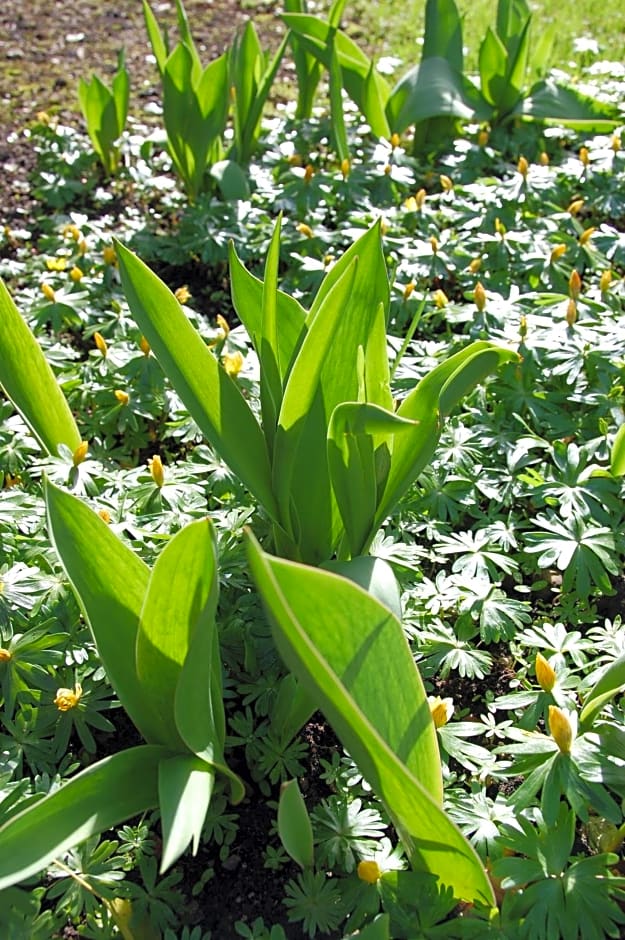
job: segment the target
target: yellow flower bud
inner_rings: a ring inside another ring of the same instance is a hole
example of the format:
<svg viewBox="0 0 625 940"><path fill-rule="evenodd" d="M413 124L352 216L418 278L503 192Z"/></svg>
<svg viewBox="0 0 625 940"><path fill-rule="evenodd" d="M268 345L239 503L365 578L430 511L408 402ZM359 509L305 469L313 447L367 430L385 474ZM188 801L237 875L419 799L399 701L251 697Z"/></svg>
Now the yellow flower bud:
<svg viewBox="0 0 625 940"><path fill-rule="evenodd" d="M306 184L310 183L314 175L314 169L311 164L307 164L305 169L304 176L304 181Z"/></svg>
<svg viewBox="0 0 625 940"><path fill-rule="evenodd" d="M425 188L420 188L416 194L415 199L418 209L421 209L425 203L427 194Z"/></svg>
<svg viewBox="0 0 625 940"><path fill-rule="evenodd" d="M78 242L81 237L81 233L79 228L74 224L68 224L62 227L62 233L65 237L70 236L74 241Z"/></svg>
<svg viewBox="0 0 625 940"><path fill-rule="evenodd" d="M74 689L64 688L58 688L54 703L59 711L64 712L68 711L76 707L82 696L82 688L80 684L76 682Z"/></svg>
<svg viewBox="0 0 625 940"><path fill-rule="evenodd" d="M482 284L478 281L476 284L474 291L474 301L479 312L483 311L486 305L486 292Z"/></svg>
<svg viewBox="0 0 625 940"><path fill-rule="evenodd" d="M139 346L142 352L146 357L150 355L151 349L150 345L146 337L142 335L140 341Z"/></svg>
<svg viewBox="0 0 625 940"><path fill-rule="evenodd" d="M164 484L164 468L160 456L157 454L150 458L147 462L153 481L160 489Z"/></svg>
<svg viewBox="0 0 625 940"><path fill-rule="evenodd" d="M611 142L611 148L615 154L621 149L621 137L617 134L613 134Z"/></svg>
<svg viewBox="0 0 625 940"><path fill-rule="evenodd" d="M540 652L536 654L535 665L536 679L541 688L545 692L551 692L555 685L556 681L556 675L555 671L547 659L540 653Z"/></svg>
<svg viewBox="0 0 625 940"><path fill-rule="evenodd" d="M569 288L569 296L575 301L580 295L582 285L581 278L577 270L573 269L569 278L568 286Z"/></svg>
<svg viewBox="0 0 625 940"><path fill-rule="evenodd" d="M431 236L430 239L430 244L432 249L432 253L437 254L439 248L439 244L437 239L436 236Z"/></svg>
<svg viewBox="0 0 625 940"><path fill-rule="evenodd" d="M573 216L577 215L583 206L585 201L581 198L577 198L572 201L569 205L567 211Z"/></svg>
<svg viewBox="0 0 625 940"><path fill-rule="evenodd" d="M117 257L115 249L112 245L108 245L103 248L102 254L104 262L108 265L113 266L117 264Z"/></svg>
<svg viewBox="0 0 625 940"><path fill-rule="evenodd" d="M301 155L297 153L294 153L289 156L288 161L291 166L295 166L299 167L302 166L303 161Z"/></svg>
<svg viewBox="0 0 625 940"><path fill-rule="evenodd" d="M130 397L128 393L120 389L114 390L114 394L118 402L122 405L127 405L130 399Z"/></svg>
<svg viewBox="0 0 625 940"><path fill-rule="evenodd" d="M226 372L230 377L235 378L241 370L244 361L241 352L237 350L233 353L227 353L222 356L222 364Z"/></svg>
<svg viewBox="0 0 625 940"><path fill-rule="evenodd" d="M450 177L442 173L439 177L442 189L446 192L449 192L453 190L453 182Z"/></svg>
<svg viewBox="0 0 625 940"><path fill-rule="evenodd" d="M562 753L567 754L571 752L574 736L573 728L570 719L566 713L556 706L550 705L548 710L549 714L549 728L552 736Z"/></svg>
<svg viewBox="0 0 625 940"><path fill-rule="evenodd" d="M580 246L585 246L596 230L596 227L590 227L584 231L579 238L579 242Z"/></svg>
<svg viewBox="0 0 625 940"><path fill-rule="evenodd" d="M314 234L312 228L305 223L300 223L296 226L296 230L301 234L308 238L312 238Z"/></svg>
<svg viewBox="0 0 625 940"><path fill-rule="evenodd" d="M230 331L230 328L225 318L221 314L217 314L216 318L217 324L219 328L224 334L224 338L228 336Z"/></svg>
<svg viewBox="0 0 625 940"><path fill-rule="evenodd" d="M389 176L392 172L392 166L390 163L386 163L384 167L384 174Z"/></svg>
<svg viewBox="0 0 625 940"><path fill-rule="evenodd" d="M396 148L400 146L400 138L399 134L395 133L394 132L391 136L390 141L392 148Z"/></svg>
<svg viewBox="0 0 625 940"><path fill-rule="evenodd" d="M570 298L567 305L566 316L566 321L569 327L572 327L575 323L577 319L577 306L576 301L572 298Z"/></svg>
<svg viewBox="0 0 625 940"><path fill-rule="evenodd" d="M75 450L72 458L74 467L76 467L85 460L87 455L89 446L87 441L82 441Z"/></svg>
<svg viewBox="0 0 625 940"><path fill-rule="evenodd" d="M43 282L40 286L41 291L47 300L53 303L55 302L55 292L51 285L45 282Z"/></svg>
<svg viewBox="0 0 625 940"><path fill-rule="evenodd" d="M441 699L440 696L428 696L428 703L433 721L436 728L442 727L449 722L454 710L453 700L450 698Z"/></svg>
<svg viewBox="0 0 625 940"><path fill-rule="evenodd" d="M380 231L382 236L384 236L388 233L389 229L389 225L387 221L383 218L381 218L380 223Z"/></svg>
<svg viewBox="0 0 625 940"><path fill-rule="evenodd" d="M519 323L519 334L522 341L526 338L528 329L527 322L527 318L525 315L521 315Z"/></svg>
<svg viewBox="0 0 625 940"><path fill-rule="evenodd" d="M88 243L86 239L82 238L78 243L78 247L79 253L83 256L85 255L88 249Z"/></svg>
<svg viewBox="0 0 625 940"><path fill-rule="evenodd" d="M364 860L358 863L357 872L359 878L369 884L374 884L378 882L383 874L378 864L375 860Z"/></svg>
<svg viewBox="0 0 625 940"><path fill-rule="evenodd" d="M405 200L404 207L407 210L411 212L416 212L418 208L417 202L415 196L410 196Z"/></svg>
<svg viewBox="0 0 625 940"><path fill-rule="evenodd" d="M433 297L435 305L438 309L441 309L448 305L449 301L446 295L442 289L438 289L434 292Z"/></svg>
<svg viewBox="0 0 625 940"><path fill-rule="evenodd" d="M0 663L4 662L8 662L12 658L12 654L9 650L0 647Z"/></svg>
<svg viewBox="0 0 625 940"><path fill-rule="evenodd" d="M482 129L478 133L477 138L477 142L479 147L484 147L488 144L489 138L489 134L487 130Z"/></svg>
<svg viewBox="0 0 625 940"><path fill-rule="evenodd" d="M403 293L403 297L406 301L412 294L414 290L416 285L414 281L410 281L404 288Z"/></svg>
<svg viewBox="0 0 625 940"><path fill-rule="evenodd" d="M70 277L73 282L78 283L82 279L83 275L83 271L77 266L73 266L70 272Z"/></svg>
<svg viewBox="0 0 625 940"><path fill-rule="evenodd" d="M94 341L96 346L98 350L104 358L106 358L108 350L107 344L102 334L96 331L93 335Z"/></svg>
<svg viewBox="0 0 625 940"><path fill-rule="evenodd" d="M351 169L351 164L349 158L344 158L341 162L341 171L343 179L347 179L350 173Z"/></svg>
<svg viewBox="0 0 625 940"><path fill-rule="evenodd" d="M550 256L549 263L552 264L565 254L567 249L565 244L560 243L560 244L555 245L551 252Z"/></svg>
<svg viewBox="0 0 625 940"><path fill-rule="evenodd" d="M498 217L495 220L495 231L500 237L503 241L507 231L505 226Z"/></svg>
<svg viewBox="0 0 625 940"><path fill-rule="evenodd" d="M481 269L482 261L480 257L474 259L468 264L468 269L471 273L475 274Z"/></svg>
<svg viewBox="0 0 625 940"><path fill-rule="evenodd" d="M182 305L186 305L191 298L191 293L186 285L184 285L176 289L175 296L178 302Z"/></svg>
<svg viewBox="0 0 625 940"><path fill-rule="evenodd" d="M522 155L518 159L517 170L525 180L528 172L529 166L527 159Z"/></svg>
<svg viewBox="0 0 625 940"><path fill-rule="evenodd" d="M36 120L40 123L46 126L50 125L51 119L49 115L46 111L39 111L36 115Z"/></svg>
<svg viewBox="0 0 625 940"><path fill-rule="evenodd" d="M106 524L110 524L111 520L111 515L107 510L102 508L103 509L98 510L98 515Z"/></svg>
<svg viewBox="0 0 625 940"><path fill-rule="evenodd" d="M68 262L66 257L56 257L52 258L46 258L46 266L49 271L60 272L64 271L67 267Z"/></svg>
<svg viewBox="0 0 625 940"><path fill-rule="evenodd" d="M611 285L613 277L612 271L609 269L603 270L600 280L600 289L602 293L606 293Z"/></svg>
<svg viewBox="0 0 625 940"><path fill-rule="evenodd" d="M540 153L539 158L539 162L541 166L548 166L550 162L550 159L548 154L544 151Z"/></svg>
<svg viewBox="0 0 625 940"><path fill-rule="evenodd" d="M584 147L580 147L579 156L580 160L584 166L584 168L588 166L590 161L588 148Z"/></svg>

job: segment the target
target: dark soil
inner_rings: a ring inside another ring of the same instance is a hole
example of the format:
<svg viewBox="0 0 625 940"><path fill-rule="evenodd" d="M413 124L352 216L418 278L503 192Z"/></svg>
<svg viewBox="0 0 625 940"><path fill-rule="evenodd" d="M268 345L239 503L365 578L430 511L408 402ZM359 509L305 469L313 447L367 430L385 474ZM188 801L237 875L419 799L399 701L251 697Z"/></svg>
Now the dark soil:
<svg viewBox="0 0 625 940"><path fill-rule="evenodd" d="M0 226L10 224L32 212L28 181L34 162L34 155L24 132L42 110L64 121L83 122L78 109L77 84L80 77L88 78L96 71L107 84L116 70L118 52L123 46L131 81L131 116L145 122L145 103L157 98L158 78L144 24L141 0L75 0L70 4L57 0L3 0L0 4L0 190ZM234 0L186 0L185 5L196 41L206 62L218 55L229 45L237 28L253 13L255 22L267 43L280 30L279 19L270 12L271 6ZM176 13L174 0L155 0L152 5L160 24L168 29L172 38L176 36Z"/></svg>

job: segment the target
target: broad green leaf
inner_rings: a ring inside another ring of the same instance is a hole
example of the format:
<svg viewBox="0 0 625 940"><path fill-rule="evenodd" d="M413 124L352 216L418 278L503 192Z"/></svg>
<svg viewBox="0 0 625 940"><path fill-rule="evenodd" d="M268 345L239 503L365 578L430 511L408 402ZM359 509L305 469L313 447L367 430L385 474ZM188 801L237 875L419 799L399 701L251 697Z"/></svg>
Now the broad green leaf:
<svg viewBox="0 0 625 940"><path fill-rule="evenodd" d="M160 869L161 874L169 868L186 850L192 841L192 854L196 854L213 790L215 778L210 766L190 754L163 758L158 765L158 796L163 834L163 844Z"/></svg>
<svg viewBox="0 0 625 940"><path fill-rule="evenodd" d="M286 851L293 860L303 868L312 868L314 864L313 832L311 821L298 784L297 780L293 779L282 784L280 791L277 820L279 837Z"/></svg>
<svg viewBox="0 0 625 940"><path fill-rule="evenodd" d="M288 34L282 40L277 50L266 67L264 63L265 57L259 45L254 68L249 70L254 77L252 94L242 110L239 97L235 90L234 112L235 118L235 152L237 159L247 163L251 159L260 133L262 110L268 98L276 75L280 66L288 41ZM235 70L235 76L242 66L238 65Z"/></svg>
<svg viewBox="0 0 625 940"><path fill-rule="evenodd" d="M387 84L379 73L372 69L372 62L348 36L330 23L308 14L283 14L282 18L288 27L296 34L301 45L305 50L320 60L328 71L330 70L333 43L342 72L345 89L364 115L375 135L388 138L390 134L388 123L383 115L389 91Z"/></svg>
<svg viewBox="0 0 625 940"><path fill-rule="evenodd" d="M282 398L282 376L284 372L279 361L280 351L278 341L278 302L277 297L280 256L280 238L281 216L279 216L274 229L267 254L264 275L262 298L261 327L259 356L260 362L260 394L263 429L268 450L271 459Z"/></svg>
<svg viewBox="0 0 625 940"><path fill-rule="evenodd" d="M443 58L447 60L452 68L462 74L463 68L463 52L462 23L455 0L427 0L425 12L425 27L422 60L433 58Z"/></svg>
<svg viewBox="0 0 625 940"><path fill-rule="evenodd" d="M170 753L163 747L145 745L122 751L86 768L58 789L16 815L0 828L0 890L33 876L70 848L90 837L118 825L131 817L156 807L158 803L157 775L159 762Z"/></svg>
<svg viewBox="0 0 625 940"><path fill-rule="evenodd" d="M218 580L215 535L209 519L189 524L174 536L158 557L151 574L141 611L136 644L136 672L146 706L152 710L162 729L162 743L166 742L176 749L185 750L177 729L174 717L174 699L183 664L188 656L194 633L198 631L209 635L215 631L214 620L218 596ZM203 662L204 670L194 678L208 688L211 680L211 663ZM196 721L202 721L202 715L194 715Z"/></svg>
<svg viewBox="0 0 625 940"><path fill-rule="evenodd" d="M482 117L477 90L445 59L437 57L422 60L421 64L416 66L400 79L390 95L387 106L389 124L395 132L401 133L409 126L432 118L451 117L468 120Z"/></svg>
<svg viewBox="0 0 625 940"><path fill-rule="evenodd" d="M59 444L65 444L73 453L81 442L81 437L68 404L50 366L35 338L22 318L4 283L0 279L0 384L44 449L52 455L57 455Z"/></svg>
<svg viewBox="0 0 625 940"><path fill-rule="evenodd" d="M261 346L263 282L248 271L239 259L233 244L229 244L229 257L232 301L239 318L244 325L259 357ZM278 358L281 379L284 384L296 351L303 334L306 318L306 311L294 297L277 290Z"/></svg>
<svg viewBox="0 0 625 940"><path fill-rule="evenodd" d="M169 53L165 40L152 10L147 0L143 0L143 11L149 40L158 66L159 72L163 72L166 60Z"/></svg>
<svg viewBox="0 0 625 940"><path fill-rule="evenodd" d="M355 557L347 561L332 560L324 563L323 568L347 578L362 587L395 615L400 622L402 618L401 600L399 585L391 567L383 558L368 555Z"/></svg>
<svg viewBox="0 0 625 940"><path fill-rule="evenodd" d="M580 715L580 725L584 731L591 727L595 718L599 713L605 704L625 686L625 656L621 656L613 662L604 670L592 689L585 698L583 708Z"/></svg>
<svg viewBox="0 0 625 940"><path fill-rule="evenodd" d="M366 325L366 317L347 317L354 283L356 263L355 259L326 297L307 333L292 368L284 391L274 449L274 488L284 528L292 535L304 558L319 562L331 556L334 543L340 530L340 519L333 495L326 461L318 459L325 453L327 430L331 414L339 400L356 397L357 379L352 369L345 369L347 350L355 350L358 346L349 335ZM323 383L324 373L328 378L328 385Z"/></svg>
<svg viewBox="0 0 625 940"><path fill-rule="evenodd" d="M345 936L342 940L391 940L390 927L390 918L388 913L378 915L368 924L355 932Z"/></svg>
<svg viewBox="0 0 625 940"><path fill-rule="evenodd" d="M231 160L220 160L212 165L209 172L211 177L217 181L220 190L223 198L227 201L235 201L248 199L250 195L249 185L247 176L238 164Z"/></svg>
<svg viewBox="0 0 625 940"><path fill-rule="evenodd" d="M414 422L400 417L378 406L364 402L343 402L334 409L329 423L327 443L328 464L333 489L344 525L350 556L359 555L371 539L379 496L385 487L394 434L413 428ZM383 450L388 460L376 459L379 447Z"/></svg>
<svg viewBox="0 0 625 940"><path fill-rule="evenodd" d="M132 314L183 402L202 431L224 460L263 505L272 518L277 519L277 509L272 489L268 453L260 426L236 384L226 373L189 322L173 294L159 278L131 252L120 243L116 244L122 283Z"/></svg>
<svg viewBox="0 0 625 940"><path fill-rule="evenodd" d="M619 477L625 475L625 423L619 427L613 442L610 457L610 470L613 476Z"/></svg>
<svg viewBox="0 0 625 940"><path fill-rule="evenodd" d="M251 570L271 620L278 649L286 663L315 700L391 816L413 867L432 871L462 899L494 904L492 889L482 864L472 847L441 809L442 791L438 745L424 689L399 621L384 607L358 586L329 572L269 557L251 537L249 549Z"/></svg>
<svg viewBox="0 0 625 940"><path fill-rule="evenodd" d="M107 524L81 500L47 482L45 489L50 537L85 613L103 666L110 681L129 716L144 738L151 743L163 743L161 723L145 700L136 674L135 649L140 613L148 583L149 573L147 566L122 542L113 534Z"/></svg>
<svg viewBox="0 0 625 940"><path fill-rule="evenodd" d="M466 393L501 364L518 359L516 352L495 346L485 341L477 341L450 357L425 376L401 404L397 412L399 416L416 422L414 429L395 437L393 443L391 464L385 489L378 506L375 528L379 527L398 500L430 461L434 453L441 433L443 416L447 415Z"/></svg>
<svg viewBox="0 0 625 940"><path fill-rule="evenodd" d="M488 103L493 106L497 106L500 95L505 89L505 79L508 63L508 57L506 49L502 41L489 25L480 47L479 54L479 66L481 90L483 95Z"/></svg>
<svg viewBox="0 0 625 940"><path fill-rule="evenodd" d="M527 96L515 111L521 115L536 120L559 123L571 128L598 133L608 133L619 123L619 117L613 105L596 100L571 88L560 85L551 80L545 80L534 85Z"/></svg>

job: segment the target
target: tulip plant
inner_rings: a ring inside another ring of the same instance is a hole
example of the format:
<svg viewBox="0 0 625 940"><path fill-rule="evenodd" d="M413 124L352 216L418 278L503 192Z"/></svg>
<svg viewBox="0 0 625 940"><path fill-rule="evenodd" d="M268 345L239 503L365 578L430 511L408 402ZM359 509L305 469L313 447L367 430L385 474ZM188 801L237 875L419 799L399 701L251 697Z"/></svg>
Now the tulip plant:
<svg viewBox="0 0 625 940"><path fill-rule="evenodd" d="M120 151L117 145L126 125L129 100L129 78L123 51L119 54L117 71L109 89L96 74L90 80L80 79L78 87L79 103L87 125L87 131L96 153L101 162L107 176L114 175L119 165Z"/></svg>
<svg viewBox="0 0 625 940"><path fill-rule="evenodd" d="M444 419L466 393L501 364L517 358L514 352L483 341L463 348L425 376L396 408L391 393L386 337L389 286L378 223L349 248L326 276L309 310L277 288L281 223L276 224L262 281L251 275L231 249L232 299L260 361L260 422L237 385L190 324L174 295L151 270L123 245L118 246L120 276L132 314L185 405L214 448L261 503L273 524L275 547L279 555L317 565L335 557L345 560L366 554L381 523L433 456Z"/></svg>
<svg viewBox="0 0 625 940"><path fill-rule="evenodd" d="M375 134L386 137L415 125L414 147L417 151L429 145L439 146L462 121L484 122L494 126L518 119L560 123L578 129L611 130L619 121L614 109L550 79L538 81L527 89L526 82L529 67L531 14L526 0L498 0L495 28L489 27L479 50L479 87L464 72L462 23L455 0L427 0L424 38L421 62L405 74L392 90L374 68L374 64L351 39L320 18L300 13L282 15L285 22L297 37L301 45L330 71L332 55L336 54L343 76L345 89L359 107ZM544 70L549 43L543 41L538 45L533 64L535 69Z"/></svg>

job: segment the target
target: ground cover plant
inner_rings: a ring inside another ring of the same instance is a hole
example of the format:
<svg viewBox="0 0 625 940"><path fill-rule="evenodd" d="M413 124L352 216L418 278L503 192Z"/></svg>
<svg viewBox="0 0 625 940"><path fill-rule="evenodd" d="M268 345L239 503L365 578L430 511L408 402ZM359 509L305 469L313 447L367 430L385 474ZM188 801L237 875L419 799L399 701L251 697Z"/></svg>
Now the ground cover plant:
<svg viewBox="0 0 625 940"><path fill-rule="evenodd" d="M32 185L41 210L25 227L5 228L0 245L0 409L0 926L8 937L255 938L618 937L624 932L623 811L625 632L621 619L623 588L625 157L620 136L625 84L619 64L598 62L556 79L591 109L581 125L527 120L468 114L428 140L408 121L399 134L368 124L377 74L337 28L343 5L335 2L325 21L321 59L300 28L270 57L256 28L245 27L218 67L237 90L205 152L179 130L202 108L205 69L182 3L177 4L179 37L168 46L147 3L143 7L164 95L178 94L178 126L128 124L123 58L113 87L84 75L85 128L40 115L28 131L38 162ZM528 7L502 0L485 47L525 49ZM276 70L291 54L300 84L259 123ZM426 52L455 20L455 3L430 3ZM291 3L284 20L315 30L305 3Z"/></svg>

